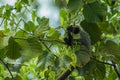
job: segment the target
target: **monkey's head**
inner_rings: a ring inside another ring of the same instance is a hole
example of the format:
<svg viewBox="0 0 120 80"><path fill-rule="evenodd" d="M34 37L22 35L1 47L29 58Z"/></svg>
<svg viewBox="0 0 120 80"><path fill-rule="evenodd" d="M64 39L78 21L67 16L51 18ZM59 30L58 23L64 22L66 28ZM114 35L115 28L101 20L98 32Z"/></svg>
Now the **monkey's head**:
<svg viewBox="0 0 120 80"><path fill-rule="evenodd" d="M66 37L64 38L64 42L69 45L72 46L75 40L79 39L80 37L80 27L79 26L75 26L71 25L67 27L66 33Z"/></svg>

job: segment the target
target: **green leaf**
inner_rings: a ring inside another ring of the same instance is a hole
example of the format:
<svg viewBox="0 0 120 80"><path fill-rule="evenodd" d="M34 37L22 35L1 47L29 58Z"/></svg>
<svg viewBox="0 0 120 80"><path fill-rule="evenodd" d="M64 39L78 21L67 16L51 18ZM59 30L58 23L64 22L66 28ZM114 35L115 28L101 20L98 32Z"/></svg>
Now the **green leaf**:
<svg viewBox="0 0 120 80"><path fill-rule="evenodd" d="M7 19L9 19L11 14L11 11L10 10L6 10L4 14L4 17Z"/></svg>
<svg viewBox="0 0 120 80"><path fill-rule="evenodd" d="M36 11L32 11L32 20L34 23L36 16Z"/></svg>
<svg viewBox="0 0 120 80"><path fill-rule="evenodd" d="M21 2L17 1L15 4L16 11L19 12L21 11L22 5L21 7Z"/></svg>
<svg viewBox="0 0 120 80"><path fill-rule="evenodd" d="M5 71L4 72L4 67L1 63L0 66L0 76L4 75Z"/></svg>
<svg viewBox="0 0 120 80"><path fill-rule="evenodd" d="M6 56L7 51L7 47L3 47L5 48L0 49L0 59L4 59Z"/></svg>
<svg viewBox="0 0 120 80"><path fill-rule="evenodd" d="M112 67L108 68L107 67L108 76L104 79L107 80L115 80L117 78L117 74L116 73Z"/></svg>
<svg viewBox="0 0 120 80"><path fill-rule="evenodd" d="M35 26L33 22L32 21L28 21L28 22L24 24L24 27L26 31L33 32L35 30Z"/></svg>
<svg viewBox="0 0 120 80"><path fill-rule="evenodd" d="M68 5L67 5L70 12L74 12L79 9L82 8L83 5L83 1L81 0L69 0Z"/></svg>
<svg viewBox="0 0 120 80"><path fill-rule="evenodd" d="M68 65L72 62L72 58L67 55L64 55L63 57L63 61L65 62L63 62L66 66L68 63Z"/></svg>
<svg viewBox="0 0 120 80"><path fill-rule="evenodd" d="M49 19L48 19L44 17L40 18L41 17L37 17L37 21L39 25L38 26L35 31L35 35L39 35L37 36L41 35L40 36L45 33L46 33L47 30L49 30Z"/></svg>
<svg viewBox="0 0 120 80"><path fill-rule="evenodd" d="M27 40L29 46L32 51L35 51L33 50L41 52L42 51L42 47L41 44L37 38L33 37L29 37Z"/></svg>
<svg viewBox="0 0 120 80"><path fill-rule="evenodd" d="M1 6L0 9L0 17L2 17L4 8L6 6Z"/></svg>
<svg viewBox="0 0 120 80"><path fill-rule="evenodd" d="M55 5L61 8L65 7L67 4L66 0L55 0Z"/></svg>
<svg viewBox="0 0 120 80"><path fill-rule="evenodd" d="M5 8L7 9L5 10L10 10L10 11L14 9L13 6L6 4Z"/></svg>
<svg viewBox="0 0 120 80"><path fill-rule="evenodd" d="M77 68L78 71L80 76L84 76L85 78L85 80L93 80L94 79L99 80L103 80L105 76L105 65L101 63L91 60L88 64L81 68Z"/></svg>
<svg viewBox="0 0 120 80"><path fill-rule="evenodd" d="M23 80L23 78L18 74L17 74L14 79L15 80Z"/></svg>
<svg viewBox="0 0 120 80"><path fill-rule="evenodd" d="M29 1L27 0L21 0L21 2L25 4L29 4Z"/></svg>
<svg viewBox="0 0 120 80"><path fill-rule="evenodd" d="M48 33L47 37L53 39L58 39L60 35L59 31L53 28L50 28L49 32Z"/></svg>
<svg viewBox="0 0 120 80"><path fill-rule="evenodd" d="M8 49L6 54L7 56L8 57L12 59L16 59L20 57L21 55L20 50L21 52L21 46L17 43L13 37L10 37L8 43Z"/></svg>
<svg viewBox="0 0 120 80"><path fill-rule="evenodd" d="M15 37L18 38L24 38L28 37L28 35L25 31L21 30L20 30L16 32Z"/></svg>
<svg viewBox="0 0 120 80"><path fill-rule="evenodd" d="M3 32L4 31L0 31L0 48L4 47L3 46L3 41L5 36Z"/></svg>
<svg viewBox="0 0 120 80"><path fill-rule="evenodd" d="M114 27L110 24L109 23L108 21L104 21L106 22L102 22L98 23L99 28L105 33L107 33L111 34L115 32L115 31Z"/></svg>
<svg viewBox="0 0 120 80"><path fill-rule="evenodd" d="M68 15L66 10L65 9L61 9L60 12L60 22L63 27L65 26L66 28L67 21L67 17Z"/></svg>
<svg viewBox="0 0 120 80"><path fill-rule="evenodd" d="M20 38L19 40L19 38L15 40L19 43L19 46L20 44L22 48L21 52L21 55L25 57L30 59L38 56L41 55L42 50L42 46L38 39L34 37L28 37L27 39L23 38L24 39Z"/></svg>
<svg viewBox="0 0 120 80"><path fill-rule="evenodd" d="M83 14L85 18L86 21L88 22L92 22L93 23L105 21L107 11L107 7L101 3L97 1L93 3L91 3L84 5Z"/></svg>
<svg viewBox="0 0 120 80"><path fill-rule="evenodd" d="M102 51L104 55L103 57L106 57L106 59L115 61L117 63L119 63L118 59L119 61L120 58L120 46L112 40L107 40L104 46L102 46Z"/></svg>
<svg viewBox="0 0 120 80"><path fill-rule="evenodd" d="M44 17L40 18L41 17L37 17L37 21L40 26L42 27L43 26L44 27L49 24L49 19Z"/></svg>
<svg viewBox="0 0 120 80"><path fill-rule="evenodd" d="M82 20L81 25L86 32L90 35L92 45L93 44L97 43L96 42L101 40L101 38L100 38L102 33L97 24L95 23L89 23L85 21L83 21Z"/></svg>
<svg viewBox="0 0 120 80"><path fill-rule="evenodd" d="M56 78L55 74L57 74L53 71L52 70L49 74L48 80L55 80L55 76Z"/></svg>
<svg viewBox="0 0 120 80"><path fill-rule="evenodd" d="M49 68L54 61L54 54L52 54L46 51L44 51L40 57L39 55L38 65L40 68L40 70L45 70L49 65Z"/></svg>

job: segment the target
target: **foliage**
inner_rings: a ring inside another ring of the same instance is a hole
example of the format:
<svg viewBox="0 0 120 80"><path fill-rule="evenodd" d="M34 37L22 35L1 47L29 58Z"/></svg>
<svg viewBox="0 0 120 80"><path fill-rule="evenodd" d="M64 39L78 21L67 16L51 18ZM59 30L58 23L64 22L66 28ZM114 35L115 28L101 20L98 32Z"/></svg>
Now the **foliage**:
<svg viewBox="0 0 120 80"><path fill-rule="evenodd" d="M14 5L9 5L7 4L0 6L0 29L1 27L0 34L0 80L56 80L63 75L66 70L71 71L66 80L114 80L120 78L120 70L119 72L120 64L120 12L120 1L118 0L54 0L56 5L60 10L60 20L61 26L54 28L49 25L49 19L45 17L39 17L37 13L37 8L32 6L32 3L35 7L36 0L17 0ZM88 54L83 46L78 45L75 47L70 47L64 43L64 38L66 35L66 28L70 25L78 25L82 27L89 35L91 39L91 45L92 51ZM63 36L61 30L64 30L65 34ZM28 12L31 15L28 19ZM81 51L82 47L84 51ZM72 65L73 71L71 68Z"/></svg>

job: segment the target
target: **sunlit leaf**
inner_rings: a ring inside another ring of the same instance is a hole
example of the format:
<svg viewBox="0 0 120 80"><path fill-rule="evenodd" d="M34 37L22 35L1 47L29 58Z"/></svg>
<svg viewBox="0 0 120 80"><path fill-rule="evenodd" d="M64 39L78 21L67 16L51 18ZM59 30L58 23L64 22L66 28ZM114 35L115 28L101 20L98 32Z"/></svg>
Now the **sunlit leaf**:
<svg viewBox="0 0 120 80"><path fill-rule="evenodd" d="M24 38L28 37L28 36L27 32L22 31L24 30L21 30L17 31L17 33L15 35L16 38Z"/></svg>
<svg viewBox="0 0 120 80"><path fill-rule="evenodd" d="M28 22L24 24L24 27L26 31L33 32L35 30L35 26L33 22L32 21L28 21Z"/></svg>
<svg viewBox="0 0 120 80"><path fill-rule="evenodd" d="M44 51L41 56L39 56L38 66L39 66L41 70L43 70L47 68L49 65L50 67L54 60L54 55L46 51Z"/></svg>
<svg viewBox="0 0 120 80"><path fill-rule="evenodd" d="M0 76L4 75L4 67L1 63L0 66Z"/></svg>
<svg viewBox="0 0 120 80"><path fill-rule="evenodd" d="M10 10L6 10L5 14L4 12L4 17L7 19L9 19L11 14L11 11Z"/></svg>
<svg viewBox="0 0 120 80"><path fill-rule="evenodd" d="M21 0L22 3L29 4L29 1L27 0Z"/></svg>
<svg viewBox="0 0 120 80"><path fill-rule="evenodd" d="M18 1L15 3L16 11L19 12L20 12L22 7L21 4L22 3Z"/></svg>
<svg viewBox="0 0 120 80"><path fill-rule="evenodd" d="M43 18L37 17L37 21L39 25L37 27L35 31L35 35L43 35L41 34L46 33L47 30L49 30L49 19L48 19L44 17Z"/></svg>
<svg viewBox="0 0 120 80"><path fill-rule="evenodd" d="M53 28L50 28L50 29L47 36L48 38L57 39L58 39L60 35L59 31Z"/></svg>
<svg viewBox="0 0 120 80"><path fill-rule="evenodd" d="M6 57L7 49L8 51L7 47L3 47L5 48L0 49L0 59L4 59Z"/></svg>

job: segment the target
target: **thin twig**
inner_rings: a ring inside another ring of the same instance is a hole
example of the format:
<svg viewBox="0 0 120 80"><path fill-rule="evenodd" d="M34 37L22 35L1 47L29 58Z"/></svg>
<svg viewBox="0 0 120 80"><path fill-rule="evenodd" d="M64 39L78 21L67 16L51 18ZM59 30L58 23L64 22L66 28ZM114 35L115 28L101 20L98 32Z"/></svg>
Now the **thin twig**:
<svg viewBox="0 0 120 80"><path fill-rule="evenodd" d="M42 43L48 50L48 51L52 52L51 51L47 45L43 42Z"/></svg>
<svg viewBox="0 0 120 80"><path fill-rule="evenodd" d="M52 39L52 40L40 39L38 40L45 42L43 41L48 42L53 42L60 43L66 45L66 43L62 42L61 41Z"/></svg>
<svg viewBox="0 0 120 80"><path fill-rule="evenodd" d="M14 78L11 71L10 70L6 63L1 59L0 60L7 69L11 76L12 80L14 80Z"/></svg>
<svg viewBox="0 0 120 80"><path fill-rule="evenodd" d="M93 58L90 58L100 63L112 66L114 65L106 62L104 62L100 61L95 58L91 57Z"/></svg>
<svg viewBox="0 0 120 80"><path fill-rule="evenodd" d="M65 80L71 73L74 69L75 69L72 65L71 68L66 70L57 80Z"/></svg>
<svg viewBox="0 0 120 80"><path fill-rule="evenodd" d="M0 25L1 27L4 21L4 17Z"/></svg>
<svg viewBox="0 0 120 80"><path fill-rule="evenodd" d="M113 66L116 73L120 80L120 72L117 67L115 62L112 61Z"/></svg>
<svg viewBox="0 0 120 80"><path fill-rule="evenodd" d="M16 39L23 40L27 40L27 38L13 38Z"/></svg>

